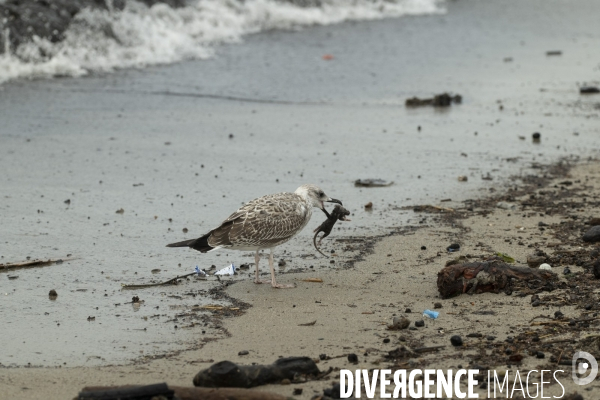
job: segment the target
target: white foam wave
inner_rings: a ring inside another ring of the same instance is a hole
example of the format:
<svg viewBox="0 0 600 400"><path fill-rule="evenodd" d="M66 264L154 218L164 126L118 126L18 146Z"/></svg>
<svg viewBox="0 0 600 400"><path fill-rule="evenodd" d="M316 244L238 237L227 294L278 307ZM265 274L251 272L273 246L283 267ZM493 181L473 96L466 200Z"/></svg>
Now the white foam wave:
<svg viewBox="0 0 600 400"><path fill-rule="evenodd" d="M119 68L139 68L150 65L171 63L187 59L200 59L210 57L217 43L239 41L244 35L272 29L292 29L313 25L326 25L352 20L367 20L442 12L441 0L322 0L320 7L300 7L290 3L273 0L198 0L186 7L173 9L164 4L157 4L149 8L135 1L128 1L124 10L111 12L104 10L85 10L79 13L72 22L62 42L54 43L38 38L0 56L0 83L13 79L61 76L79 76L94 72L109 72Z"/></svg>

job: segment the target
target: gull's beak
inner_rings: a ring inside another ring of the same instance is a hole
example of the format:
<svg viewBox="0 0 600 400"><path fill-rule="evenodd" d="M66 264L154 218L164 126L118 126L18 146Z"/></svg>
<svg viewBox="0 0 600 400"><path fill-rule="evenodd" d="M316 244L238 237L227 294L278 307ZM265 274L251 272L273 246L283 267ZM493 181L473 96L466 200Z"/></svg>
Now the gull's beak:
<svg viewBox="0 0 600 400"><path fill-rule="evenodd" d="M343 205L341 201L336 199L331 198L327 198L329 199L325 201L327 202L336 203L340 205Z"/></svg>

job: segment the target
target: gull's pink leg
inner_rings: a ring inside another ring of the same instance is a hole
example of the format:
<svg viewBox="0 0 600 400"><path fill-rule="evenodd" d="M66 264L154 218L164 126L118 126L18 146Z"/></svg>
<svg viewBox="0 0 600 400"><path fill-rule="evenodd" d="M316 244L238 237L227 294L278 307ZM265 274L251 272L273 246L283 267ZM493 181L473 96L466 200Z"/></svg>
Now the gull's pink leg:
<svg viewBox="0 0 600 400"><path fill-rule="evenodd" d="M254 283L259 284L265 283L269 283L269 281L261 281L259 278L259 262L260 258L259 254L259 250L257 250L255 254L255 266L256 264L255 278Z"/></svg>
<svg viewBox="0 0 600 400"><path fill-rule="evenodd" d="M293 284L277 284L275 277L274 263L273 256L273 250L271 247L270 252L269 259L269 263L271 271L271 284L273 288L293 288L296 286Z"/></svg>

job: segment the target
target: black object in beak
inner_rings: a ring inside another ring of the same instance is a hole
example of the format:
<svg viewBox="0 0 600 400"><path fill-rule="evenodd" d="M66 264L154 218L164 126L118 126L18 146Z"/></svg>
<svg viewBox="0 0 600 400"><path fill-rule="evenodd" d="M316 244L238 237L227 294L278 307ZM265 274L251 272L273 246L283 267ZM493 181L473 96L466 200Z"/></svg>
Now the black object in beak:
<svg viewBox="0 0 600 400"><path fill-rule="evenodd" d="M343 206L342 202L341 201L336 199L331 198L328 200L325 201L327 202L336 203Z"/></svg>

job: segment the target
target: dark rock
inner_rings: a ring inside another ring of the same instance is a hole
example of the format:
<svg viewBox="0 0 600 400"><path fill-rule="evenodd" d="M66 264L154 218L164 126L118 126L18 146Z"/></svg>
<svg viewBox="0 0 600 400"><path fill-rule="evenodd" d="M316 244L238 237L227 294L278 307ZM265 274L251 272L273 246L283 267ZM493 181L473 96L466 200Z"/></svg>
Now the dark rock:
<svg viewBox="0 0 600 400"><path fill-rule="evenodd" d="M328 356L327 355L323 353L324 354L320 354L319 357L320 360L327 360L328 358Z"/></svg>
<svg viewBox="0 0 600 400"><path fill-rule="evenodd" d="M350 354L348 354L347 358L349 362L354 363L358 363L358 358L356 354L352 353Z"/></svg>
<svg viewBox="0 0 600 400"><path fill-rule="evenodd" d="M323 394L327 397L331 398L332 399L341 399L341 388L339 383L335 383L331 388L324 389Z"/></svg>
<svg viewBox="0 0 600 400"><path fill-rule="evenodd" d="M248 355L249 353L249 351L245 350L241 350L243 351L239 351L238 354L239 356Z"/></svg>
<svg viewBox="0 0 600 400"><path fill-rule="evenodd" d="M583 236L583 240L590 243L599 242L600 240L600 225L596 225L589 229Z"/></svg>
<svg viewBox="0 0 600 400"><path fill-rule="evenodd" d="M541 134L538 132L536 132L532 134L533 141L534 140L540 140L541 138Z"/></svg>
<svg viewBox="0 0 600 400"><path fill-rule="evenodd" d="M303 392L303 388L294 388L293 391L293 395L301 395Z"/></svg>
<svg viewBox="0 0 600 400"><path fill-rule="evenodd" d="M383 343L390 343L390 339L389 338L385 338L384 340L383 338Z"/></svg>
<svg viewBox="0 0 600 400"><path fill-rule="evenodd" d="M587 305L585 305L584 309L588 311L592 309L593 307L593 305L589 304Z"/></svg>
<svg viewBox="0 0 600 400"><path fill-rule="evenodd" d="M600 218L596 217L594 218L593 218L589 221L589 225L593 226L597 226L600 225Z"/></svg>
<svg viewBox="0 0 600 400"><path fill-rule="evenodd" d="M492 341L496 339L496 337L491 335L489 336L488 336L485 338L489 341Z"/></svg>
<svg viewBox="0 0 600 400"><path fill-rule="evenodd" d="M221 361L197 373L193 380L194 386L209 387L235 387L248 388L281 381L285 379L293 380L296 375L306 375L317 376L320 372L313 360L308 357L290 357L278 359L275 363L268 365L239 365L229 361Z"/></svg>
<svg viewBox="0 0 600 400"><path fill-rule="evenodd" d="M52 299L56 299L57 295L57 294L56 290L53 289L49 291L49 298Z"/></svg>
<svg viewBox="0 0 600 400"><path fill-rule="evenodd" d="M533 268L537 268L543 263L546 261L546 257L537 255L533 254L535 255L528 255L527 258L527 263L529 267Z"/></svg>
<svg viewBox="0 0 600 400"><path fill-rule="evenodd" d="M600 89L598 87L590 86L582 86L584 87L580 87L580 93L583 94L595 94L600 93Z"/></svg>
<svg viewBox="0 0 600 400"><path fill-rule="evenodd" d="M460 249L460 245L458 243L454 243L447 247L447 251L450 252L454 252L459 250Z"/></svg>
<svg viewBox="0 0 600 400"><path fill-rule="evenodd" d="M455 335L450 338L450 340L452 345L455 346L461 346L463 345L463 341L461 337L459 335Z"/></svg>
<svg viewBox="0 0 600 400"><path fill-rule="evenodd" d="M592 271L596 279L600 279L600 259L599 259L597 260L596 260L592 267Z"/></svg>
<svg viewBox="0 0 600 400"><path fill-rule="evenodd" d="M569 267L565 267L563 270L563 274L566 275L570 274L572 273Z"/></svg>
<svg viewBox="0 0 600 400"><path fill-rule="evenodd" d="M505 354L508 355L512 354L512 352L513 352L511 348L506 348L505 350Z"/></svg>
<svg viewBox="0 0 600 400"><path fill-rule="evenodd" d="M458 104L462 103L462 96L457 94L453 96L447 93L443 93L434 96L433 98L421 98L415 97L406 99L405 104L408 107L417 107L431 105L435 107L448 107L453 103Z"/></svg>
<svg viewBox="0 0 600 400"><path fill-rule="evenodd" d="M417 320L419 321L415 321L415 326L418 327L424 327L425 324L423 320Z"/></svg>
<svg viewBox="0 0 600 400"><path fill-rule="evenodd" d="M531 303L532 307L537 307L541 305L539 304L541 304L539 300L535 300L535 301Z"/></svg>
<svg viewBox="0 0 600 400"><path fill-rule="evenodd" d="M560 318L564 317L564 314L560 311L556 311L554 314L554 318L556 319L560 319Z"/></svg>
<svg viewBox="0 0 600 400"><path fill-rule="evenodd" d="M536 357L539 359L541 359L545 358L545 354L543 352L539 351L536 353Z"/></svg>
<svg viewBox="0 0 600 400"><path fill-rule="evenodd" d="M405 311L405 313L411 313L412 312L410 308L406 308Z"/></svg>
<svg viewBox="0 0 600 400"><path fill-rule="evenodd" d="M421 250L426 250L427 249L426 246L421 246Z"/></svg>
<svg viewBox="0 0 600 400"><path fill-rule="evenodd" d="M434 309L438 309L442 308L442 303L438 302L437 301L434 305Z"/></svg>

